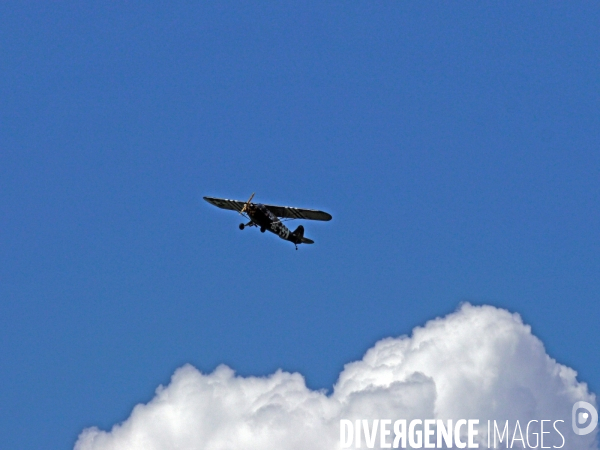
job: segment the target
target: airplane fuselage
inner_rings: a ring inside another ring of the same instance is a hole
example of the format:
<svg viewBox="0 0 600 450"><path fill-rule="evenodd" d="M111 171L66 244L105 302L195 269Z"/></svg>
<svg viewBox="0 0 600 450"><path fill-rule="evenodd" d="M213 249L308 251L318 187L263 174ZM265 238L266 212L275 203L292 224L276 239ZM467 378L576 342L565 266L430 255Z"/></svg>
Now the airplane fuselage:
<svg viewBox="0 0 600 450"><path fill-rule="evenodd" d="M254 204L249 207L247 212L253 223L255 223L261 230L263 232L267 230L277 235L281 238L295 243L299 243L292 239L293 233L269 210L263 204Z"/></svg>

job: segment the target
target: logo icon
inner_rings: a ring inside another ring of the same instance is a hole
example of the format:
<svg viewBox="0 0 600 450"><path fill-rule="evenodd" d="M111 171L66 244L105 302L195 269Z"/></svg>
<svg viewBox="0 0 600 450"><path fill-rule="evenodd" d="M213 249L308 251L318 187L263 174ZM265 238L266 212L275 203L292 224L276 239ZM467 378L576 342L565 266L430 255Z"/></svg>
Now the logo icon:
<svg viewBox="0 0 600 450"><path fill-rule="evenodd" d="M598 423L598 413L594 406L587 402L583 401L579 401L574 404L572 410L572 427L575 434L580 435L586 435L592 432L596 427ZM580 428L587 423L586 427Z"/></svg>

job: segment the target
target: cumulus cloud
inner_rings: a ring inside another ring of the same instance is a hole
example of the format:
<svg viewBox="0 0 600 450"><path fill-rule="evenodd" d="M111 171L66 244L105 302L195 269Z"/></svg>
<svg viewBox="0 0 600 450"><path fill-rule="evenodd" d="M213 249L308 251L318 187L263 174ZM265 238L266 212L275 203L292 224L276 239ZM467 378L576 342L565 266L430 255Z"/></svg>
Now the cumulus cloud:
<svg viewBox="0 0 600 450"><path fill-rule="evenodd" d="M129 418L107 432L94 427L83 430L75 446L75 450L149 450L178 449L210 450L233 449L258 450L331 450L340 448L340 420L374 419L443 419L479 419L477 440L482 448L487 448L487 420L496 420L500 428L508 420L510 436L518 420L523 431L530 420L565 420L557 425L566 442L565 450L597 449L597 430L585 436L576 436L571 429L571 408L576 401L585 401L597 407L595 396L588 391L586 384L577 381L575 371L558 363L546 354L543 344L517 314L493 307L464 304L457 312L428 322L425 326L414 329L411 336L383 339L368 350L363 359L346 365L330 395L308 389L302 375L279 370L268 377L239 377L228 367L220 366L212 374L204 374L187 364L175 372L168 387L160 386L150 403L135 406ZM551 426L544 445L561 445L562 440ZM539 431L539 422L533 422L531 429ZM521 441L517 440L513 448L522 448ZM363 437L362 448L367 448ZM379 438L374 448L379 448Z"/></svg>

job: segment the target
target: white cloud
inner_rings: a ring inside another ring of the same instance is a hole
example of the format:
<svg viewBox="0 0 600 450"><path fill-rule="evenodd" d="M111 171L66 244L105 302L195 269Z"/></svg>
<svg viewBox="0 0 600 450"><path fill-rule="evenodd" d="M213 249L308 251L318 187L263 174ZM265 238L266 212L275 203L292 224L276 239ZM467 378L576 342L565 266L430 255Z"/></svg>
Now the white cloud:
<svg viewBox="0 0 600 450"><path fill-rule="evenodd" d="M576 380L576 372L558 363L547 355L541 341L534 336L518 315L489 306L478 307L465 304L456 312L415 329L411 337L389 338L377 342L361 360L346 365L330 395L308 389L301 374L279 371L267 377L238 377L227 366L220 366L212 374L203 374L190 365L178 369L167 387L159 387L153 400L136 406L127 420L106 432L93 427L82 431L74 450L242 449L247 450L328 450L340 448L340 419L480 419L479 437L486 448L487 420L508 420L511 436L517 419L524 431L527 421L535 419L565 420L557 426L566 439L565 450L597 449L596 437L598 429L586 436L576 436L571 429L571 409L574 402L581 400L596 404L586 385ZM546 445L561 445L561 440L550 424L551 434L546 436Z"/></svg>

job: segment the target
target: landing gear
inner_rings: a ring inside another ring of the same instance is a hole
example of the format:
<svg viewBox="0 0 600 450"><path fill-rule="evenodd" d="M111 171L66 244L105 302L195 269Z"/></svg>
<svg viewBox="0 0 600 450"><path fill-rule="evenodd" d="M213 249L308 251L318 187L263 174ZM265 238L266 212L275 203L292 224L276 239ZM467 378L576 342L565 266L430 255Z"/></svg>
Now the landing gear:
<svg viewBox="0 0 600 450"><path fill-rule="evenodd" d="M240 223L239 225L239 229L242 230L244 230L245 226L243 223Z"/></svg>
<svg viewBox="0 0 600 450"><path fill-rule="evenodd" d="M266 229L263 227L260 228L261 233L264 233Z"/></svg>

